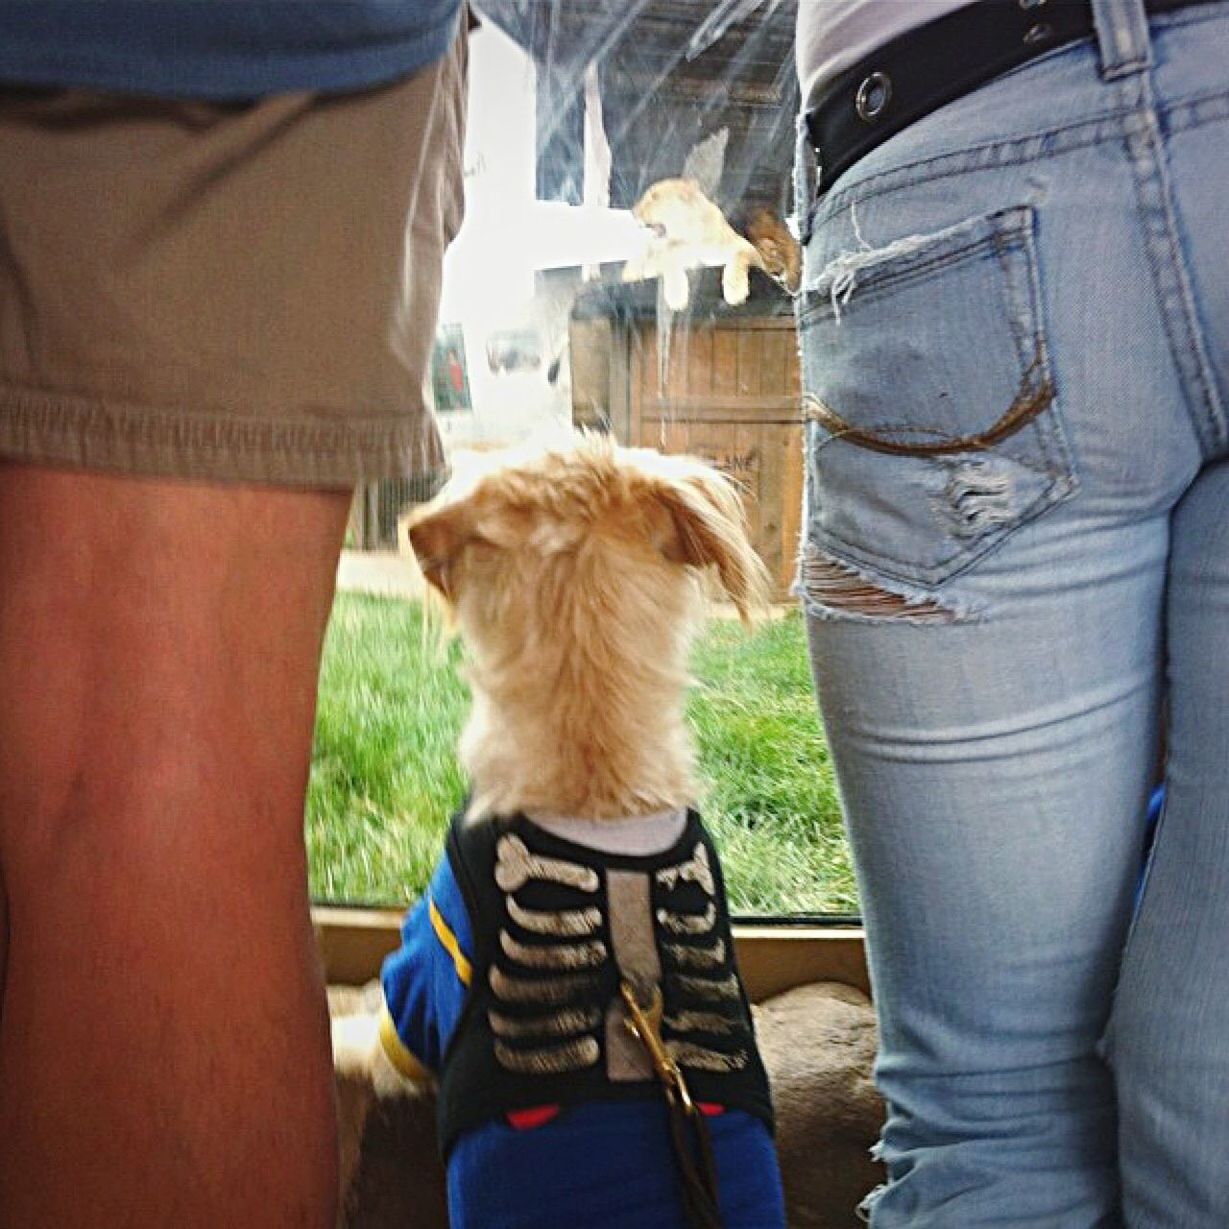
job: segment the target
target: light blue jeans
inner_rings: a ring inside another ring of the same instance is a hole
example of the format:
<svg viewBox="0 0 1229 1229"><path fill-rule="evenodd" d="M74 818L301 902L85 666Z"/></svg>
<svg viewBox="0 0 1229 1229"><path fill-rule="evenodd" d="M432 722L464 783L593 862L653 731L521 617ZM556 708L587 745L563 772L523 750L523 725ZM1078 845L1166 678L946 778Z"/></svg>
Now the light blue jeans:
<svg viewBox="0 0 1229 1229"><path fill-rule="evenodd" d="M1098 36L1046 55L928 116L868 154L805 212L806 270L799 315L807 415L807 521L798 583L809 617L815 679L854 842L881 1031L877 1079L890 1107L881 1146L889 1181L866 1202L875 1229L1229 1228L1229 326L1229 4L1219 0L1148 21L1141 0L1093 0ZM1165 728L1168 799L1138 916L1133 918L1146 808Z"/></svg>

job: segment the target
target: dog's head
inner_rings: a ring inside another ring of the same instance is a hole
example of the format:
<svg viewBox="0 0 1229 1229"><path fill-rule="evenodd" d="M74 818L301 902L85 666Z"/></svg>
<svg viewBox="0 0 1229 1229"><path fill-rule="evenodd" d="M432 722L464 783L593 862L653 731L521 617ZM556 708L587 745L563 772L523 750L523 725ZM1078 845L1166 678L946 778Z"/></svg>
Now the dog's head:
<svg viewBox="0 0 1229 1229"><path fill-rule="evenodd" d="M428 584L444 598L467 645L473 705L458 751L472 785L471 814L538 813L604 818L644 814L694 799L693 752L683 716L688 650L704 573L711 570L746 622L766 596L767 573L748 541L740 495L731 481L702 461L616 446L605 436L582 436L568 446L482 459L409 519L409 537Z"/></svg>
<svg viewBox="0 0 1229 1229"><path fill-rule="evenodd" d="M521 621L515 611L534 606L549 616L564 606L565 591L600 617L617 617L624 597L664 603L672 592L694 588L696 576L711 568L745 623L765 603L769 587L766 570L749 542L742 501L734 483L713 467L694 458L620 447L602 435L579 435L571 446L487 457L408 518L408 537L427 581L455 611L468 634L490 619Z"/></svg>

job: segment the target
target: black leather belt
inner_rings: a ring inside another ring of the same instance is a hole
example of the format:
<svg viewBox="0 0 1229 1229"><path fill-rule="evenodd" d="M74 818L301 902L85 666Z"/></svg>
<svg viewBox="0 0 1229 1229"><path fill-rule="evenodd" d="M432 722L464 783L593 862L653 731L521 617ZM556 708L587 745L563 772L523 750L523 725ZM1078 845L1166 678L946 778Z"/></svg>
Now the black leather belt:
<svg viewBox="0 0 1229 1229"><path fill-rule="evenodd" d="M884 140L932 111L1034 57L1095 33L1089 0L978 0L897 37L828 83L807 113L808 136L820 159L819 191L825 191L842 172ZM1144 0L1148 13L1162 13L1207 0Z"/></svg>

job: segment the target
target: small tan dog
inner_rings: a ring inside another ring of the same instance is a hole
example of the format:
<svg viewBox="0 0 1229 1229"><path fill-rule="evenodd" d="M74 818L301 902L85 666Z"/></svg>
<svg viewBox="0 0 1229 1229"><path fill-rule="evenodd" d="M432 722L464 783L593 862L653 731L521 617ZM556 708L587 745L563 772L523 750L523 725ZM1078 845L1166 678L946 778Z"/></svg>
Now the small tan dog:
<svg viewBox="0 0 1229 1229"><path fill-rule="evenodd" d="M766 601L769 576L748 540L740 496L732 482L702 461L617 446L602 436L582 436L570 447L498 458L459 478L409 520L409 537L428 584L444 599L467 649L473 702L459 752L473 790L426 895L405 921L403 948L385 963L382 1016L337 1020L333 1039L339 1073L374 1090L397 1072L411 1080L439 1080L441 1142L448 1160L450 1213L454 1229L512 1224L673 1229L694 1225L769 1229L783 1223L767 1086L734 956L719 862L693 805L697 794L693 747L684 716L689 644L703 601L701 576L711 569L745 621ZM681 1141L690 1130L703 1137L699 1161ZM680 1126L673 1116L683 1101L693 1109Z"/></svg>

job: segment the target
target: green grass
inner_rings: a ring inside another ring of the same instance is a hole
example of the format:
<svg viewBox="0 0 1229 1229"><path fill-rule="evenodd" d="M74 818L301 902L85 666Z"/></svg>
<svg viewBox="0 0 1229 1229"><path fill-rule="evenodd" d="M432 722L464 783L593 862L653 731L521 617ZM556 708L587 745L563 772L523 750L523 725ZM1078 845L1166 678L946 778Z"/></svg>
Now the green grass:
<svg viewBox="0 0 1229 1229"><path fill-rule="evenodd" d="M420 894L439 855L448 818L463 797L464 783L453 752L469 699L456 670L461 651L455 645L444 655L424 640L419 608L410 602L339 594L325 647L307 821L311 887L317 900L403 904ZM853 912L856 900L831 769L812 698L802 621L795 615L765 624L748 637L736 624L713 621L697 645L692 664L698 683L689 705L708 791L701 805L722 853L732 907L736 913Z"/></svg>

